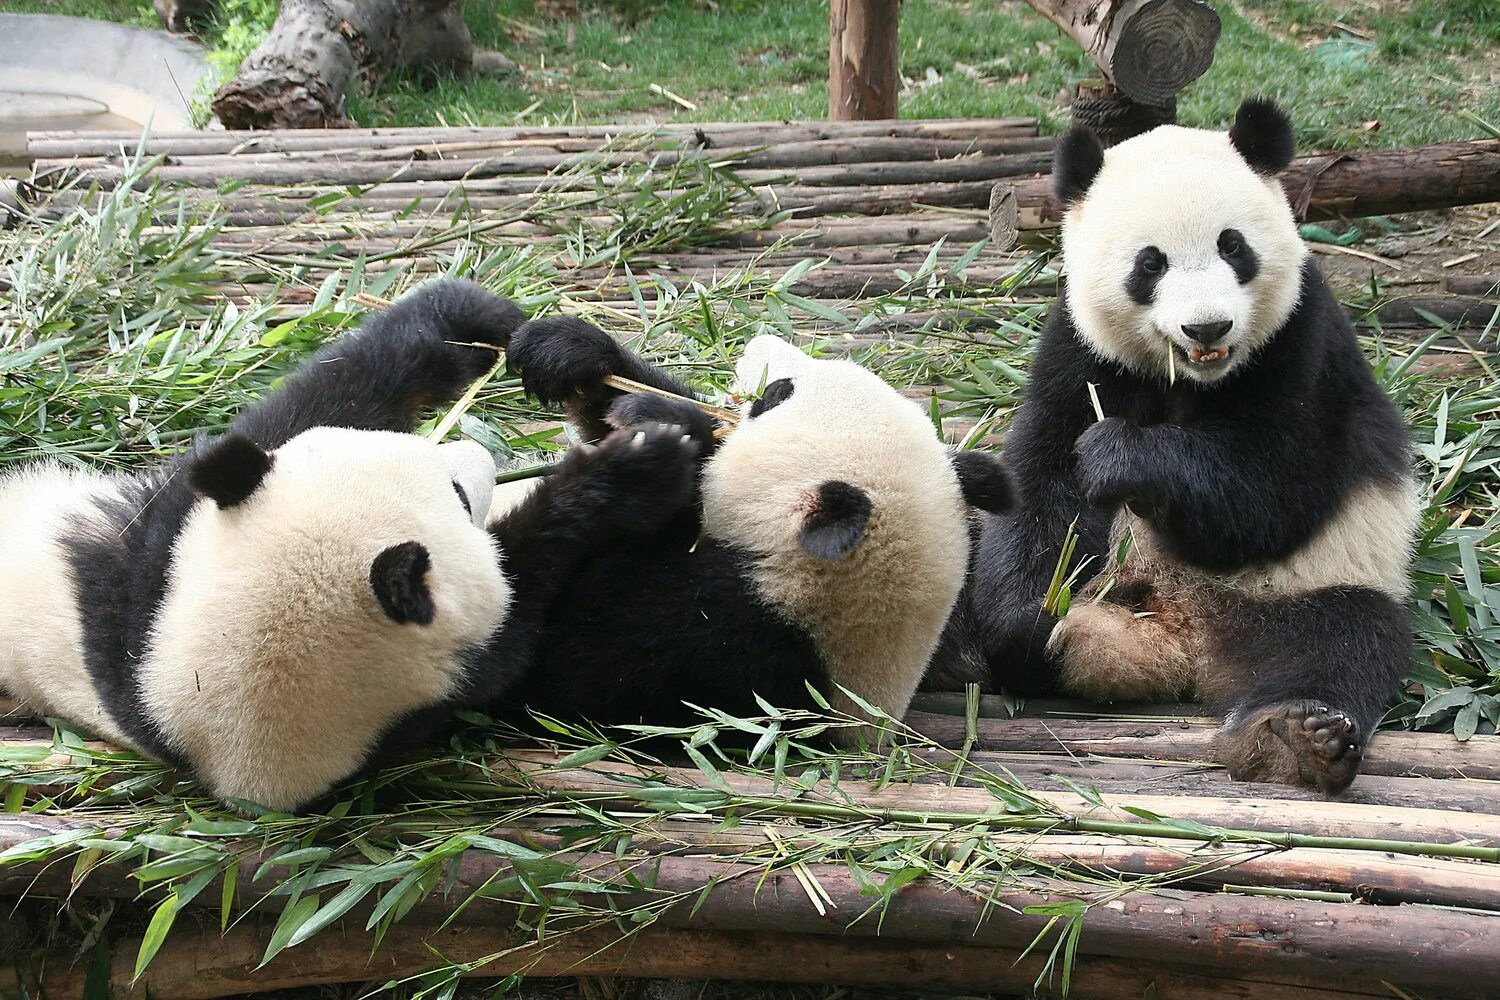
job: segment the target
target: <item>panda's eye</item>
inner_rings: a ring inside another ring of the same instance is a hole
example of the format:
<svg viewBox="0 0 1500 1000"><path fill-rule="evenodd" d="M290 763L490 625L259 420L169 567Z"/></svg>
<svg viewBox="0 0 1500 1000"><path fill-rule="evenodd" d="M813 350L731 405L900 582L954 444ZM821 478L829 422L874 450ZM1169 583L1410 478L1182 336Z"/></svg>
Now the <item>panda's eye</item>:
<svg viewBox="0 0 1500 1000"><path fill-rule="evenodd" d="M453 481L452 485L460 500L467 514L472 517L472 509L471 504L463 488L457 481Z"/></svg>
<svg viewBox="0 0 1500 1000"><path fill-rule="evenodd" d="M1237 230L1227 229L1220 234L1218 240L1219 252L1225 256L1237 256L1243 253L1245 249L1243 237Z"/></svg>
<svg viewBox="0 0 1500 1000"><path fill-rule="evenodd" d="M1138 268L1150 274L1159 274L1165 271L1167 267L1167 258L1156 246L1149 246L1142 249L1137 256L1136 263Z"/></svg>
<svg viewBox="0 0 1500 1000"><path fill-rule="evenodd" d="M794 387L792 380L788 378L782 378L769 383L760 397L752 403L749 412L749 417L753 419L776 407L793 395Z"/></svg>

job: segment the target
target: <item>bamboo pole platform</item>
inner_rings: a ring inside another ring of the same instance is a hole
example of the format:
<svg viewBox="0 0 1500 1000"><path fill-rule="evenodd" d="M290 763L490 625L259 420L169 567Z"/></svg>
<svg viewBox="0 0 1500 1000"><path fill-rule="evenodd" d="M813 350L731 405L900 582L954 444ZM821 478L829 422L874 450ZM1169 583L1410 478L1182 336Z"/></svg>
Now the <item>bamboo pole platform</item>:
<svg viewBox="0 0 1500 1000"><path fill-rule="evenodd" d="M1046 994L1045 947L1029 949L1060 903L1085 905L1068 987L1072 997L1251 998L1494 997L1500 981L1500 737L1387 732L1372 741L1365 773L1335 802L1298 787L1233 782L1210 760L1211 723L1189 706L1119 706L1113 719L1075 702L1038 701L1013 718L998 699L986 698L966 720L959 695L922 695L906 722L936 769L910 781L822 776L787 788L762 775L723 770L711 782L690 762L643 765L610 758L571 764L560 750L511 748L478 764L494 797L517 795L629 819L631 836L611 849L578 847L569 813L538 808L486 828L488 836L567 865L614 911L654 908L641 932L562 919L541 943L527 930L528 894L512 880L514 858L472 850L455 856L438 890L415 901L372 953L369 900L352 907L305 949L289 948L261 967L292 867L255 842L241 843L232 927L220 937L221 877L193 898L201 920L179 923L143 976L131 985L138 940L118 944L108 974L118 997L213 998L277 988L398 979L429 969L436 953L473 975L715 977L908 989ZM124 837L135 822L128 806L71 810L58 800L42 811L0 816L0 851L22 858L0 866L0 896L129 902L143 891L130 866L26 861L26 846L90 835L90 845ZM931 839L933 871L887 898L875 919L869 873L819 849L834 834L820 816L868 838L918 831ZM0 748L35 747L34 768L62 768L107 748L59 745L15 703L2 703ZM1006 878L976 887L958 877L966 837L1013 858ZM53 997L84 997L87 971L59 957L26 970ZM647 809L643 803L670 792L697 796L694 808ZM1047 811L1033 816L1006 798L1018 788ZM779 862L756 853L774 842Z"/></svg>
<svg viewBox="0 0 1500 1000"><path fill-rule="evenodd" d="M423 808L393 808L372 828L355 818L240 829L224 818L184 829L175 775L91 742L65 742L14 702L0 708L0 815L0 902L134 913L103 962L83 963L74 952L7 954L0 929L0 1000L40 987L47 997L142 996L179 1000L415 977L441 961L467 975L694 977L1011 995L1058 994L1090 998L1341 1000L1360 997L1500 997L1500 737L1381 732L1354 787L1333 802L1306 788L1233 782L1212 760L1213 723L1191 706L1092 706L1036 700L1013 714L999 699L920 694L890 769L810 767L777 781L749 769L586 753L566 745L495 746L393 781ZM329 281L389 289L491 250L544 255L559 305L627 334L669 318L694 285L754 288L756 308L785 309L830 351L908 354L945 342L1016 344L1018 321L1048 307L1057 283L1031 252L1056 224L1045 195L1051 144L1028 118L962 120L363 130L185 134L32 133L27 198L44 215L129 185L170 184L189 221L211 228L224 299L245 306L274 301L270 320L319 308ZM1287 191L1305 218L1434 208L1500 198L1500 140L1301 158L1285 177ZM1500 288L1478 281L1419 289L1373 314L1387 333L1491 322ZM707 191L708 238L652 240L632 201L647 188L659 199ZM943 385L918 383L907 392L940 403L950 437L989 432ZM570 237L581 228L647 243L627 255L577 252ZM304 944L290 936L306 899L326 921ZM1453 335L1433 348L1463 362L1471 348ZM182 911L163 938L155 932L167 898ZM725 319L729 295L692 304ZM149 179L130 163L139 153L159 160ZM156 957L137 977L137 956L149 946Z"/></svg>
<svg viewBox="0 0 1500 1000"><path fill-rule="evenodd" d="M822 334L831 314L913 287L914 269L954 298L1000 286L1024 258L1014 248L1043 238L1060 221L1047 195L1052 139L1039 136L1034 118L718 123L623 126L361 129L156 134L40 132L28 136L33 189L51 197L56 212L83 188L161 182L179 187L188 204L220 212L219 244L245 258L225 292L248 300L263 291L255 261L315 269L359 259L367 272L433 269L431 249L470 239L490 245L565 245L567 224L602 227L621 224L619 198L648 177L662 198L684 193L711 177L725 187L719 234L705 245L652 254L630 264L681 284L712 281L754 265L764 273L815 260L785 291L824 304L809 329ZM1305 219L1324 219L1448 207L1500 199L1500 140L1487 139L1416 148L1302 156L1281 178L1289 196ZM1493 313L1493 295L1455 294L1437 286L1407 292L1365 319L1386 329L1430 326L1426 313L1456 325L1485 325ZM653 282L632 286L618 262L566 259L557 262L573 298L628 312L635 297L657 298ZM1055 289L1045 277L992 296L989 316L921 315L886 332L1003 327L1009 305L1022 309ZM136 156L159 158L148 181L130 166ZM980 239L986 247L970 260L964 254Z"/></svg>

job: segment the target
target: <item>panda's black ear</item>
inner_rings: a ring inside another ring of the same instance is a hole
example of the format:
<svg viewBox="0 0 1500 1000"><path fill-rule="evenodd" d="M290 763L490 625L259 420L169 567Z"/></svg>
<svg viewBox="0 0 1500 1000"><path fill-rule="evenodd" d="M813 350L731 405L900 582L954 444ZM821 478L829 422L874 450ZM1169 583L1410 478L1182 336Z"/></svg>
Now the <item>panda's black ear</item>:
<svg viewBox="0 0 1500 1000"><path fill-rule="evenodd" d="M372 562L369 579L373 591L386 615L397 623L431 624L435 616L435 607L426 577L431 565L430 554L424 546L415 541L407 541L384 549Z"/></svg>
<svg viewBox="0 0 1500 1000"><path fill-rule="evenodd" d="M818 560L833 561L840 559L858 546L864 535L872 509L871 501L867 493L855 486L839 480L829 480L820 485L799 535L799 542L804 551Z"/></svg>
<svg viewBox="0 0 1500 1000"><path fill-rule="evenodd" d="M1265 174L1274 174L1288 166L1295 154L1295 138L1292 122L1286 113L1271 100L1264 98L1252 98L1244 101L1240 106L1228 134L1232 145L1255 171Z"/></svg>
<svg viewBox="0 0 1500 1000"><path fill-rule="evenodd" d="M198 493L213 500L220 509L227 509L242 503L256 491L273 465L273 456L242 435L228 434L209 445L192 459L188 472L189 485Z"/></svg>
<svg viewBox="0 0 1500 1000"><path fill-rule="evenodd" d="M998 513L1010 508L1015 500L1009 475L1003 467L998 456L988 452L970 451L956 451L951 453L951 461L959 482L965 502L972 507L992 513Z"/></svg>
<svg viewBox="0 0 1500 1000"><path fill-rule="evenodd" d="M1060 205L1066 207L1085 194L1102 168L1104 160L1104 150L1096 134L1086 127L1078 126L1069 131L1058 142L1053 153L1052 186L1054 197Z"/></svg>

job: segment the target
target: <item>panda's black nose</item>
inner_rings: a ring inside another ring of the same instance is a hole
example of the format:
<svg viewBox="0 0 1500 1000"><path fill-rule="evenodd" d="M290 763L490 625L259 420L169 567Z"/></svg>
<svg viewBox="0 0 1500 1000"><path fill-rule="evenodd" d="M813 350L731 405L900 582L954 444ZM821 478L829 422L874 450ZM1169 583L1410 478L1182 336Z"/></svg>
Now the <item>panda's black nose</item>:
<svg viewBox="0 0 1500 1000"><path fill-rule="evenodd" d="M1230 320L1221 320L1207 323L1193 324L1183 324L1181 328L1185 334L1195 341L1206 346L1214 344L1231 330L1234 323Z"/></svg>

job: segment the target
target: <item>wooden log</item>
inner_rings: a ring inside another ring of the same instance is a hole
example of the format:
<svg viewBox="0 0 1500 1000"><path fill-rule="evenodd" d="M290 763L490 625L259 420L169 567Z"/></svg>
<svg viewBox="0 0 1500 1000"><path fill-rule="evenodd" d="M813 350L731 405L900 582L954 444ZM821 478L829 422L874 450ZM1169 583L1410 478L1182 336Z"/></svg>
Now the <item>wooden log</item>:
<svg viewBox="0 0 1500 1000"><path fill-rule="evenodd" d="M895 119L897 112L897 96L900 85L898 32L899 19L898 0L830 0L829 59L829 119L835 121Z"/></svg>
<svg viewBox="0 0 1500 1000"><path fill-rule="evenodd" d="M214 189L230 178L250 185L294 185L312 180L323 187L380 184L374 193L379 197L406 196L407 190L393 191L393 185L447 181L459 183L429 186L430 195L490 193L521 193L536 190L594 189L596 177L592 171L572 171L590 163L607 170L642 158L584 153L561 157L530 154L503 155L484 159L323 161L313 164L303 161L243 161L202 166L191 159L181 165L163 165L136 183L138 188L159 182ZM736 169L736 175L748 185L787 184L794 179L800 186L905 185L1031 176L1049 168L1050 152L929 160L881 162L851 162L802 168L794 175L781 168ZM37 164L39 174L51 170L109 191L127 175L127 168L105 164L76 171L65 161L48 160Z"/></svg>
<svg viewBox="0 0 1500 1000"><path fill-rule="evenodd" d="M394 925L376 949L369 935L345 924L331 927L305 946L290 949L260 968L269 928L243 925L222 936L211 930L178 925L140 981L131 986L138 940L115 946L108 979L115 998L153 997L157 1000L201 1000L286 989L402 980L433 968L438 961L477 965L468 975L480 979L521 973L531 978L594 976L642 978L705 978L933 991L1029 995L1042 972L1045 955L956 944L915 944L859 938L802 937L768 932L738 933L648 928L622 941L619 930L604 928L551 937L545 945L527 944L490 928L422 926L406 923ZM1151 961L1080 956L1073 969L1069 995L1077 1000L1125 1000L1151 994L1163 1000L1350 1000L1389 993L1267 982L1251 973L1243 979ZM84 1000L87 969L65 954L47 962L39 984L48 1000ZM491 957L515 944L522 947L499 958ZM24 982L13 973L3 976L6 983Z"/></svg>
<svg viewBox="0 0 1500 1000"><path fill-rule="evenodd" d="M373 80L392 68L437 68L467 73L475 53L469 33L452 0L281 0L277 18L269 33L244 60L236 77L218 89L211 104L217 117L229 128L319 128L346 122L345 105L346 92L357 74Z"/></svg>
<svg viewBox="0 0 1500 1000"><path fill-rule="evenodd" d="M969 758L975 765L998 773L1011 772L1032 788L1065 788L1058 779L1064 778L1077 784L1096 788L1107 797L1117 794L1163 794L1226 798L1285 799L1312 802L1326 801L1326 796L1317 789L1301 786L1235 781L1218 765L1137 760L1112 760L1056 754L1033 754L981 751L970 751ZM1373 806L1445 810L1500 815L1500 782L1475 779L1385 776L1365 773L1337 800ZM940 753L923 755L941 764Z"/></svg>
<svg viewBox="0 0 1500 1000"><path fill-rule="evenodd" d="M1148 105L1163 106L1174 100L1178 92L1202 75L1211 64L1221 25L1216 11L1199 0L1028 0L1029 4L1077 42L1110 82L1132 100Z"/></svg>
<svg viewBox="0 0 1500 1000"><path fill-rule="evenodd" d="M240 151L340 150L349 148L403 146L418 142L510 142L588 138L642 140L656 136L690 140L705 146L749 147L808 140L841 140L884 136L968 141L1036 136L1037 119L1030 117L1004 117L850 122L796 122L788 120L720 123L667 123L641 126L619 125L376 128L370 129L309 129L270 131L162 132L147 136L142 147L147 155L181 156ZM27 134L28 150L32 159L134 155L143 138L139 131L113 132L40 131Z"/></svg>
<svg viewBox="0 0 1500 1000"><path fill-rule="evenodd" d="M1363 320L1373 325L1399 327L1417 327L1430 330L1434 327L1434 317L1439 323L1456 327L1467 326L1486 328L1500 313L1500 301L1467 295L1429 296L1415 295L1402 297L1382 304Z"/></svg>
<svg viewBox="0 0 1500 1000"><path fill-rule="evenodd" d="M1443 286L1445 291L1457 295L1475 296L1492 299L1500 296L1500 275L1450 275L1444 279Z"/></svg>
<svg viewBox="0 0 1500 1000"><path fill-rule="evenodd" d="M1265 837L1267 843L1284 843L1283 835L1441 845L1471 844L1477 853L1500 860L1500 816L1425 809L1401 809L1338 801L1308 802L1243 798L1210 798L1161 794L1122 794L1110 796L1101 807L1072 792L1031 791L1027 794L1058 812L1058 826L1099 833L1098 825L1137 822L1129 809ZM998 802L987 790L903 783L878 789L862 782L842 781L837 788L817 786L804 792L803 801L851 804L880 817L974 817L986 815ZM513 767L521 782L571 797L595 795L606 801L628 801L628 783L635 775L626 766L598 765L587 771L553 769L552 757L519 750L494 763L495 768ZM783 796L768 779L746 774L726 774L724 778L738 793L777 800ZM695 769L666 767L651 771L658 779L679 787L695 787L702 777ZM991 825L996 829L1025 826L1032 821L1000 817ZM1047 826L1051 821L1039 816L1033 825ZM1152 832L1142 825L1137 832L1144 836Z"/></svg>
<svg viewBox="0 0 1500 1000"><path fill-rule="evenodd" d="M985 719L980 719L977 749L1065 752L1113 757L1185 761L1211 761L1214 724L1199 722L1111 722L1071 719ZM1402 775L1444 778L1500 779L1500 736L1477 736L1463 743L1446 734L1405 732L1380 732L1371 740L1361 771L1365 774ZM946 745L961 746L965 738L963 718L910 711L905 722L928 737Z"/></svg>
<svg viewBox="0 0 1500 1000"><path fill-rule="evenodd" d="M166 165L235 170L242 165L261 163L298 163L315 167L332 162L401 162L409 160L482 160L504 157L517 158L542 171L588 158L597 163L654 162L667 165L688 158L702 158L749 168L781 168L822 166L845 163L921 161L1050 152L1056 141L1051 137L945 139L901 136L854 139L805 139L772 144L756 143L746 146L698 145L690 137L654 136L607 147L603 138L490 141L433 141L416 144L324 150L259 151L252 143L246 151L166 156ZM36 172L122 165L126 156L69 156L34 158L31 163Z"/></svg>

